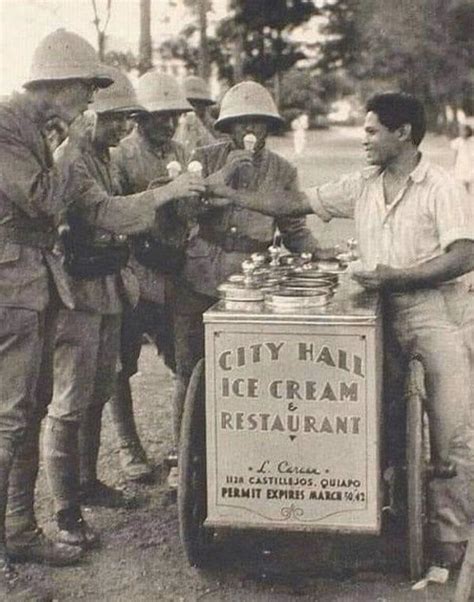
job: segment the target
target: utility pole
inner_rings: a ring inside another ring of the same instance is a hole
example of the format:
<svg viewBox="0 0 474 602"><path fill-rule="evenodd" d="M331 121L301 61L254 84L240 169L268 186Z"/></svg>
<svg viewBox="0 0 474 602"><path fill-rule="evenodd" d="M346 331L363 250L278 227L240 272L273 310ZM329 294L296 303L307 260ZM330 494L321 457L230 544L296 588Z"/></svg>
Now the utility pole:
<svg viewBox="0 0 474 602"><path fill-rule="evenodd" d="M139 51L139 61L138 68L140 75L151 69L153 65L152 58L151 20L151 0L140 0L140 28Z"/></svg>

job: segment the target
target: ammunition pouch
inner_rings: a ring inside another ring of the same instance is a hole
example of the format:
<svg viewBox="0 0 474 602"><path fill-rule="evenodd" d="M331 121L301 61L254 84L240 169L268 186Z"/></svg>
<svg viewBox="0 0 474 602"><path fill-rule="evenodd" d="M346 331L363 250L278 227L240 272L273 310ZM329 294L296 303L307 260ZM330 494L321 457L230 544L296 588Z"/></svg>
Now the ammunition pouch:
<svg viewBox="0 0 474 602"><path fill-rule="evenodd" d="M149 234L142 234L134 237L132 243L133 254L139 263L145 267L164 274L174 275L179 273L183 267L185 258L184 250L175 245L163 242Z"/></svg>
<svg viewBox="0 0 474 602"><path fill-rule="evenodd" d="M75 279L93 279L119 273L122 268L126 266L131 252L126 237L112 235L108 233L94 236L94 229L82 224L76 220L70 219L69 223L70 227L61 235L65 252L65 270Z"/></svg>

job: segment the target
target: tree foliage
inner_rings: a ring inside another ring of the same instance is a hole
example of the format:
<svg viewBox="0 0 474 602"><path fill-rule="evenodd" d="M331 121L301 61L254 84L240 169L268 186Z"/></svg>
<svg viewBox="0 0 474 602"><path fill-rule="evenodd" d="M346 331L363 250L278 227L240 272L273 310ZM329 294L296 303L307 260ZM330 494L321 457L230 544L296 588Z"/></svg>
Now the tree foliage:
<svg viewBox="0 0 474 602"><path fill-rule="evenodd" d="M308 20L318 12L312 0L230 0L230 16L219 23L215 37L208 37L209 60L217 65L220 78L232 84L244 77L251 78L263 83L275 75L286 71L304 56L297 44L291 42L288 35L291 30ZM160 52L182 59L191 70L197 72L199 65L199 48L193 40L196 40L197 24L186 28L175 38L164 43L160 48ZM186 4L196 10L198 4L198 0L186 0Z"/></svg>
<svg viewBox="0 0 474 602"><path fill-rule="evenodd" d="M299 60L305 57L297 45L289 39L288 34L296 27L307 21L318 12L312 0L231 0L230 6L234 13L218 30L218 34L224 42L233 41L237 36L241 38L242 68L243 76L249 76L258 81L264 82L276 74L287 71Z"/></svg>
<svg viewBox="0 0 474 602"><path fill-rule="evenodd" d="M425 101L431 123L436 123L444 114L444 105L449 104L456 106L463 105L468 112L472 112L472 101L474 62L474 44L472 34L474 30L474 0L371 0L327 0L322 10L328 20L324 31L329 37L321 44L322 58L318 64L323 71L343 67L354 77L365 82L376 81L378 86L403 89L416 95Z"/></svg>

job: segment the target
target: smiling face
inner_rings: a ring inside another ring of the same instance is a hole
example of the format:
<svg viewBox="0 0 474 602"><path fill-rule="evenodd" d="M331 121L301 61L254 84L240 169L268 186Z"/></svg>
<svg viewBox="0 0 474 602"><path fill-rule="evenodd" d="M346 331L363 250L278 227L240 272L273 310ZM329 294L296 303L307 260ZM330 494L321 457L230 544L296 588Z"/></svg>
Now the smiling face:
<svg viewBox="0 0 474 602"><path fill-rule="evenodd" d="M373 165L385 167L398 157L402 148L403 141L400 135L400 129L390 131L387 127L380 123L378 115L370 110L365 117L363 146L366 153L366 158L369 165Z"/></svg>
<svg viewBox="0 0 474 602"><path fill-rule="evenodd" d="M99 113L98 116L96 128L94 136L94 140L96 144L104 148L117 146L122 138L127 134L127 114L123 112L107 112L105 113Z"/></svg>
<svg viewBox="0 0 474 602"><path fill-rule="evenodd" d="M265 146L265 142L268 132L268 124L266 120L258 117L243 117L238 120L234 121L229 124L229 132L237 148L244 149L244 144L243 140L245 135L250 133L255 135L257 142L254 150L260 150Z"/></svg>

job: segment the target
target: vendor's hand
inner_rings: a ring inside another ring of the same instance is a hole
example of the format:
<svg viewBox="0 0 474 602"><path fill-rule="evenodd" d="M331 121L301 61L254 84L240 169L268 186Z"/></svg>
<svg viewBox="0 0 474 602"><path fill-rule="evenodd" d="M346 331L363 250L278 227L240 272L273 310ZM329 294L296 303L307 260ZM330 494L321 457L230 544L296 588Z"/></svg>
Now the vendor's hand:
<svg viewBox="0 0 474 602"><path fill-rule="evenodd" d="M200 196L206 192L206 187L202 177L194 173L185 172L171 181L165 187L171 198L186 198Z"/></svg>
<svg viewBox="0 0 474 602"><path fill-rule="evenodd" d="M399 270L396 269L389 266L378 264L374 271L360 271L352 273L352 278L362 286L369 290L376 290L396 288L397 281L399 276Z"/></svg>

